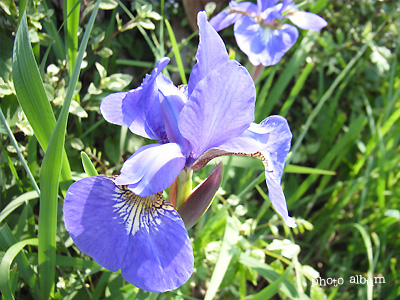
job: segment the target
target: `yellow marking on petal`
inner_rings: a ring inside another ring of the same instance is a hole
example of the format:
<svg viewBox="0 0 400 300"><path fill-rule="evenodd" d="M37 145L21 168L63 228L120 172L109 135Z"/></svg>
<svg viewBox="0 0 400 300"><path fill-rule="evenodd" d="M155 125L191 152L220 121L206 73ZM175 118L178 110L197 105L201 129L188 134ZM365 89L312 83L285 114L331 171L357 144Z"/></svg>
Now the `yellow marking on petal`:
<svg viewBox="0 0 400 300"><path fill-rule="evenodd" d="M147 197L141 197L135 194L128 189L127 186L117 186L115 190L115 195L114 199L116 202L114 206L114 211L117 212L122 219L128 234L134 235L139 229L144 229L148 231L150 226L159 225L161 222L160 215L164 215L166 211L172 211L175 215L176 213L172 205L162 199L162 193L158 193Z"/></svg>
<svg viewBox="0 0 400 300"><path fill-rule="evenodd" d="M241 152L228 152L223 150L215 149L212 149L208 150L201 156L199 158L191 168L191 169L196 170L203 168L208 162L217 157L222 156L229 156L236 155L252 157L256 158L262 161L266 169L268 170L268 159L266 158L266 154L260 151L253 153L249 154Z"/></svg>

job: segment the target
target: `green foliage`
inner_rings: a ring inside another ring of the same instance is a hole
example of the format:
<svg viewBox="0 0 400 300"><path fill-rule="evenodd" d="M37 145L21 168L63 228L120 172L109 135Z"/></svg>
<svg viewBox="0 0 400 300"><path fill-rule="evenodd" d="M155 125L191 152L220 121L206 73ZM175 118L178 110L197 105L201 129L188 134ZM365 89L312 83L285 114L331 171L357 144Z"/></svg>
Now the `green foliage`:
<svg viewBox="0 0 400 300"><path fill-rule="evenodd" d="M329 25L319 33L301 31L295 47L275 66L265 69L257 81L256 120L260 121L270 114L281 114L287 118L293 133L293 145L282 182L291 214L299 226L291 231L271 209L261 163L250 158L224 157L224 174L221 185L209 210L189 232L193 241L195 268L192 278L178 290L163 294L151 294L140 290L124 281L118 272L112 273L102 268L76 248L64 227L61 208L66 189L72 181L88 176L118 174L123 161L146 142L128 131L105 122L98 109L101 101L107 94L136 88L161 56L175 58L166 69L174 83L185 83L193 66L197 40L180 1L122 1L118 0L86 1L57 1L26 1L0 0L0 107L1 111L0 136L0 290L4 299L48 299L50 294L55 299L367 299L397 299L400 294L399 257L400 181L400 125L399 7L396 1L307 1L302 8L322 15ZM230 28L220 32L231 55L252 71L246 57L237 46ZM372 285L350 283L350 277L360 275L370 280L383 275L385 282ZM313 285L313 278L344 278L343 285ZM213 168L212 164L194 174L194 185L198 185ZM94 23L97 4L100 10Z"/></svg>

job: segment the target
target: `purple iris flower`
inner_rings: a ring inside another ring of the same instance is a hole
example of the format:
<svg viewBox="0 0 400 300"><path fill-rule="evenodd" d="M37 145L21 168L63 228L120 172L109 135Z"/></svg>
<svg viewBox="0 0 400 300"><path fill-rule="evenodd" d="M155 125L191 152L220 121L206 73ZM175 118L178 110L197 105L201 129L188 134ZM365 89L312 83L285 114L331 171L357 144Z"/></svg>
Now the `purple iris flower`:
<svg viewBox="0 0 400 300"><path fill-rule="evenodd" d="M218 31L223 29L234 23L234 33L238 46L248 57L250 62L254 65L262 65L266 66L273 65L279 62L284 54L293 46L298 37L298 31L296 27L292 25L282 23L280 20L286 18L301 29L318 31L327 25L326 21L318 15L303 11L299 11L292 0L283 0L283 2L277 4L278 0L257 0L257 5L251 2L239 2L231 1L228 9L221 12L215 16L210 20L210 24Z"/></svg>
<svg viewBox="0 0 400 300"><path fill-rule="evenodd" d="M118 177L95 176L80 180L71 185L66 195L63 209L66 228L79 249L90 256L102 266L112 271L121 269L122 277L137 287L153 292L163 292L175 289L185 283L192 273L194 260L192 248L185 225L171 203L162 199L162 191L169 187L181 172L200 169L212 159L222 155L245 155L261 159L265 166L266 181L272 205L289 227L296 227L295 221L288 215L285 198L280 183L285 160L290 148L291 133L286 120L279 116L271 116L259 124L254 123L255 86L247 70L236 61L229 59L224 43L212 26L208 23L205 12L199 12L198 17L200 40L196 56L197 62L192 71L187 87L178 88L161 72L168 62L169 58L161 58L151 74L146 76L141 86L128 92L110 94L101 102L101 111L105 119L111 123L129 127L132 132L158 142L140 147L124 164Z"/></svg>

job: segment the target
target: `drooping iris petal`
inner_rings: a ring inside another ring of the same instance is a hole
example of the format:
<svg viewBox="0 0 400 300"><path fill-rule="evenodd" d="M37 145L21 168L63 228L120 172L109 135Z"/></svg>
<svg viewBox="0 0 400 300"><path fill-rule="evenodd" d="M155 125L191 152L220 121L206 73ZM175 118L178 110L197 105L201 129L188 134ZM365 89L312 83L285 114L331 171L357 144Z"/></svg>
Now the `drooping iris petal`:
<svg viewBox="0 0 400 300"><path fill-rule="evenodd" d="M169 58L164 57L158 62L151 75L147 75L141 86L129 92L125 97L122 102L123 119L124 123L128 125L130 130L134 133L144 137L156 140L160 142L166 142L166 132L163 120L161 116L161 108L160 106L159 91L156 83L156 79L160 74L163 69L169 62Z"/></svg>
<svg viewBox="0 0 400 300"><path fill-rule="evenodd" d="M286 158L290 150L292 135L286 119L278 115L274 115L267 118L259 124L253 123L251 125L242 135L231 139L215 148L227 152L235 153L254 154L259 151L267 158L268 156L268 164L273 167L276 176L280 181L285 163Z"/></svg>
<svg viewBox="0 0 400 300"><path fill-rule="evenodd" d="M309 12L301 11L296 11L289 13L286 17L294 24L300 28L306 30L318 31L320 30L327 25L327 22L321 17L315 14Z"/></svg>
<svg viewBox="0 0 400 300"><path fill-rule="evenodd" d="M190 75L188 86L188 96L190 96L199 81L203 79L205 76L221 64L229 60L229 57L224 43L221 38L212 26L211 26L207 20L206 12L202 11L198 13L199 39L199 44L196 55L197 62L195 66L194 66Z"/></svg>
<svg viewBox="0 0 400 300"><path fill-rule="evenodd" d="M189 238L183 222L170 203L163 201L160 193L146 198L137 197L125 187L117 186L111 178L97 176L83 179L72 184L66 195L63 210L65 226L77 247L84 253L90 256L102 266L112 271L121 269L123 278L135 286L151 292L163 292L175 289L185 283L189 278L192 272L194 259Z"/></svg>
<svg viewBox="0 0 400 300"><path fill-rule="evenodd" d="M179 145L175 143L169 143L165 144L152 144L140 147L123 165L121 171L121 175L116 178L116 184L121 185L127 185L132 192L140 196L145 197L162 191L170 186L183 168L185 164L186 160Z"/></svg>
<svg viewBox="0 0 400 300"><path fill-rule="evenodd" d="M118 92L120 93L115 93L111 94L104 98L102 102L101 101L100 109L103 116L105 120L113 124L114 124L122 126L128 126L128 125L124 123L123 118L122 106L122 102L127 93L128 92Z"/></svg>
<svg viewBox="0 0 400 300"><path fill-rule="evenodd" d="M286 157L290 149L292 135L286 119L280 116L270 116L259 124L254 123L244 132L240 136L234 137L219 145L214 148L207 151L201 156L196 161L192 168L197 169L201 168L213 158L224 155L241 155L253 157L260 159L263 163L265 168L266 181L268 188L271 203L275 209L283 218L286 224L291 227L296 227L294 220L288 214L286 202L280 183Z"/></svg>
<svg viewBox="0 0 400 300"><path fill-rule="evenodd" d="M266 170L265 171L266 181L268 189L269 197L272 205L276 211L283 219L286 225L292 228L297 226L293 218L290 217L288 213L286 201L282 188L280 184L280 177L277 176L279 172L277 168L269 162L273 160L266 158L266 164L263 160Z"/></svg>
<svg viewBox="0 0 400 300"><path fill-rule="evenodd" d="M298 30L293 25L283 24L279 30L268 27L267 25L264 27L255 22L253 18L243 17L236 22L234 26L234 34L239 47L248 57L250 61L253 65L257 65L261 64L265 66L273 65L279 62L284 54L294 45L298 37Z"/></svg>
<svg viewBox="0 0 400 300"><path fill-rule="evenodd" d="M192 155L195 159L208 149L225 141L231 138L239 135L249 127L254 118L255 88L254 83L247 70L235 61L231 60L221 64L200 81L190 96L187 103L180 113L179 128L183 136L189 141L192 146Z"/></svg>

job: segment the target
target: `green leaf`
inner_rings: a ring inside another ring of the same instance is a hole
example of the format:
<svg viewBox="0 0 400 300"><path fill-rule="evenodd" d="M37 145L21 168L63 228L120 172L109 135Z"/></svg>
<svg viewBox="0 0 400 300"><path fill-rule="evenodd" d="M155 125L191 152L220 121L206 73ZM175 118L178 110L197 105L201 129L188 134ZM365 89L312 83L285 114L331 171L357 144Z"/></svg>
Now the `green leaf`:
<svg viewBox="0 0 400 300"><path fill-rule="evenodd" d="M10 283L10 267L14 259L21 251L24 247L28 245L32 245L37 246L38 244L38 238L33 238L31 239L23 240L11 246L6 252L1 262L0 267L0 289L2 293L3 299L15 299L11 290Z"/></svg>
<svg viewBox="0 0 400 300"><path fill-rule="evenodd" d="M35 191L31 191L21 195L15 199L11 201L8 205L1 210L0 215L0 223L9 215L16 209L20 206L25 203L27 203L27 201L35 199L39 197L37 192Z"/></svg>
<svg viewBox="0 0 400 300"><path fill-rule="evenodd" d="M281 275L275 271L272 267L264 263L263 263L256 259L245 254L241 254L239 261L244 265L256 271L263 277L271 283L277 280L279 280ZM311 299L304 293L300 293L297 289L292 283L285 279L282 279L279 289L282 292L290 299L302 299L307 300Z"/></svg>
<svg viewBox="0 0 400 300"><path fill-rule="evenodd" d="M56 245L57 211L57 196L60 172L62 158L61 154L64 147L66 127L70 106L78 78L83 57L98 10L100 1L98 1L93 11L81 43L72 72L64 103L60 115L53 133L50 138L49 145L44 158L40 174L40 185L41 191L39 217L39 254L38 258L39 262L39 277L41 289L41 294L43 299L48 299L53 296L55 283Z"/></svg>
<svg viewBox="0 0 400 300"><path fill-rule="evenodd" d="M256 294L250 299L255 300L267 300L271 298L276 294L277 294L282 283L287 277L291 272L293 268L293 262L280 277L276 280L275 280L265 288Z"/></svg>
<svg viewBox="0 0 400 300"><path fill-rule="evenodd" d="M179 50L179 49L174 33L170 24L168 20L166 18L165 21L167 29L171 42L173 50L174 55L176 60L179 71L180 76L183 84L187 85L187 81L183 65Z"/></svg>
<svg viewBox="0 0 400 300"><path fill-rule="evenodd" d="M86 173L89 177L93 176L97 176L98 174L88 155L83 151L81 153L81 158L84 169Z"/></svg>
<svg viewBox="0 0 400 300"><path fill-rule="evenodd" d="M38 67L35 60L29 40L29 37L26 17L23 17L17 31L15 41L13 53L13 71L12 75L15 89L18 100L42 148L46 151L52 133L55 127L56 122L55 117L45 91ZM61 149L63 156L62 162L61 181L63 182L61 186L63 190L71 183L71 172L67 156L64 149Z"/></svg>
<svg viewBox="0 0 400 300"><path fill-rule="evenodd" d="M31 267L31 265L24 253L25 252L20 252L15 258L15 262L17 266L19 274L25 282L29 287L31 292L34 299L40 300L39 287L37 278L37 274L34 273ZM17 243L17 241L7 224L0 228L0 249L4 251L8 250L11 246ZM0 277L0 280L2 280L2 277Z"/></svg>
<svg viewBox="0 0 400 300"><path fill-rule="evenodd" d="M300 166L296 165L292 165L290 164L285 166L285 171L286 173L305 174L309 174L328 175L336 175L336 172L334 171L325 170L314 168Z"/></svg>
<svg viewBox="0 0 400 300"><path fill-rule="evenodd" d="M365 247L369 266L368 271L368 281L369 283L373 282L374 267L373 260L372 245L370 237L366 230L361 225L356 223L351 225L356 228L360 233L364 242ZM373 284L367 284L367 298L368 300L372 300L373 298Z"/></svg>
<svg viewBox="0 0 400 300"><path fill-rule="evenodd" d="M77 58L78 44L78 34L80 14L80 0L68 0L64 5L66 9L65 11L65 18L67 21L65 36L67 49L67 57L69 74L71 75L72 73L76 58Z"/></svg>
<svg viewBox="0 0 400 300"><path fill-rule="evenodd" d="M216 294L221 283L224 277L234 253L234 249L239 237L239 230L234 219L228 216L226 219L226 226L221 248L217 262L211 278L209 286L206 294L204 299L207 300L215 299Z"/></svg>
<svg viewBox="0 0 400 300"><path fill-rule="evenodd" d="M118 6L118 3L114 0L101 0L100 5L100 9L105 10L112 10Z"/></svg>

